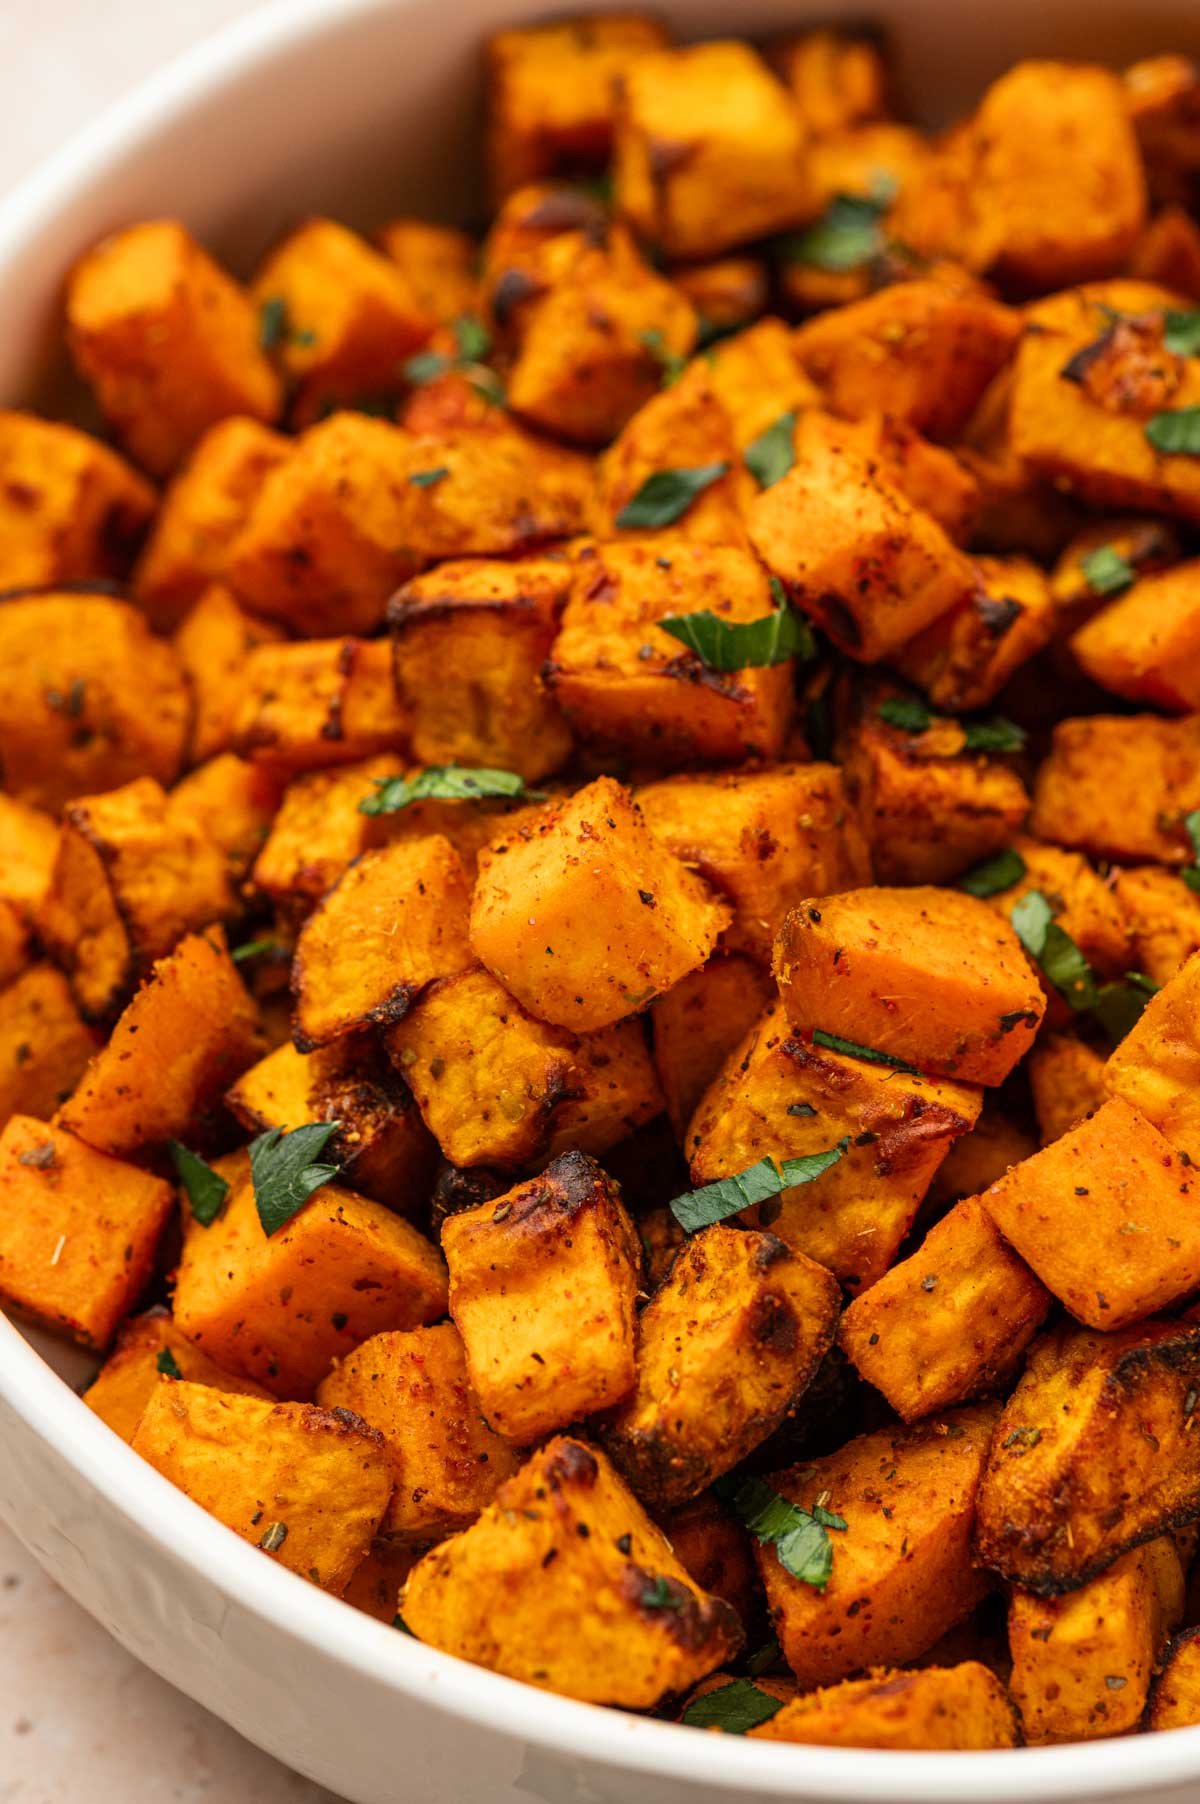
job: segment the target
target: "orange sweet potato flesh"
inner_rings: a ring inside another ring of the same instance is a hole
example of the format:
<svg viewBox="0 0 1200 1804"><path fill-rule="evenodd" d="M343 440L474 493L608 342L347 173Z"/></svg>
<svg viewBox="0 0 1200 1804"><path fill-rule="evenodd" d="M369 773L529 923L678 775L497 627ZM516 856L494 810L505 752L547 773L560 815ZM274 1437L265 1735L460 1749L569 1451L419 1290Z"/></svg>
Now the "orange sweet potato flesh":
<svg viewBox="0 0 1200 1804"><path fill-rule="evenodd" d="M882 1671L813 1692L788 1704L767 1722L749 1732L755 1740L795 1742L821 1746L916 1750L1010 1748L1018 1742L1016 1718L1003 1686L987 1667L975 1661L948 1668L930 1667L914 1671Z"/></svg>

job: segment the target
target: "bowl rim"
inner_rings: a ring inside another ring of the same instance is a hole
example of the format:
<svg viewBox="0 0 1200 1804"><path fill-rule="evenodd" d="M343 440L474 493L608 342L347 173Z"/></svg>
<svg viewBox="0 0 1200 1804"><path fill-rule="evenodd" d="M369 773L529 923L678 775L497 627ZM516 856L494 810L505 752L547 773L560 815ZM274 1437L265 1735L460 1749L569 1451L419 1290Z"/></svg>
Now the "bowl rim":
<svg viewBox="0 0 1200 1804"><path fill-rule="evenodd" d="M95 1415L0 1311L0 1399L148 1540L257 1619L374 1684L382 1683L443 1715L578 1762L735 1792L794 1798L808 1796L863 1804L1014 1804L1026 1799L1088 1801L1134 1791L1145 1795L1200 1780L1200 1727L1059 1746L973 1752L916 1752L829 1748L682 1732L679 1725L566 1698L470 1664L396 1632L266 1559L148 1466ZM274 0L210 34L130 89L26 176L0 206L0 280L54 231L60 211L101 188L119 164L150 149L157 132L272 61L380 15L405 11L411 0Z"/></svg>

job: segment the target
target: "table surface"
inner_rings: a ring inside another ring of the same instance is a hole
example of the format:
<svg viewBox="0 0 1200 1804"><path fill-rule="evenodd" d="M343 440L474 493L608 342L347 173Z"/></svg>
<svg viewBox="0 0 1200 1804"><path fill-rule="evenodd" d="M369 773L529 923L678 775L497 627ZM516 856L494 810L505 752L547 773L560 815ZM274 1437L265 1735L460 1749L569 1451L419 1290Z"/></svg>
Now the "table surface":
<svg viewBox="0 0 1200 1804"><path fill-rule="evenodd" d="M134 1660L48 1580L15 1540L0 1526L0 1804L313 1804L337 1804L329 1793L281 1767ZM0 6L0 197L72 131L173 55L253 7L246 0L123 0L117 12L92 0L38 0L36 5Z"/></svg>

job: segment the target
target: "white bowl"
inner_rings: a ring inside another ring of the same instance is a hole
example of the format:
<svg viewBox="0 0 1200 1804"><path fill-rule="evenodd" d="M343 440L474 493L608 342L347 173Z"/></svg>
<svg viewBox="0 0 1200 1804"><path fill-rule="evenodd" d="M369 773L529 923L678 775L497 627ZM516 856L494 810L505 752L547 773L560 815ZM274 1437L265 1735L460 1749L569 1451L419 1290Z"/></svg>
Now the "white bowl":
<svg viewBox="0 0 1200 1804"><path fill-rule="evenodd" d="M359 1804L731 1804L791 1798L828 1804L1040 1804L1059 1799L1195 1804L1200 1776L1200 1729L1082 1746L976 1754L890 1754L750 1743L563 1700L458 1662L374 1622L271 1563L175 1491L89 1413L69 1386L86 1370L80 1355L36 1336L27 1341L0 1315L0 1513L55 1579L129 1650L264 1749ZM477 48L486 28L546 11L540 0L282 0L191 52L78 137L0 209L0 402L75 406L63 367L57 310L63 275L74 256L109 229L144 216L175 213L234 264L245 265L293 216L318 210L366 224L403 210L468 217L476 190ZM1195 0L1116 8L1089 0L996 0L985 10L954 0L812 0L809 17L873 15L896 26L903 82L921 117L945 120L1012 59L1041 52L1126 58L1163 48L1198 49ZM659 10L692 36L784 27L805 14L804 0L670 0Z"/></svg>

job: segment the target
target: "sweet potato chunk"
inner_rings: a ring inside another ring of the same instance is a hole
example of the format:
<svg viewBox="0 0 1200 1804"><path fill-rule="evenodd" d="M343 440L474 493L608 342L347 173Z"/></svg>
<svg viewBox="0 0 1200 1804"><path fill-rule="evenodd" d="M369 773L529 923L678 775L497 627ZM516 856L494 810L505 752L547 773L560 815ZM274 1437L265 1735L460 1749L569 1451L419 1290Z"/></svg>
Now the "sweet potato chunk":
<svg viewBox="0 0 1200 1804"><path fill-rule="evenodd" d="M840 1291L833 1274L767 1232L747 1231L715 1224L689 1239L638 1320L637 1382L631 1397L606 1420L603 1444L640 1497L657 1509L679 1506L743 1459L779 1424L789 1406L805 1388L832 1341Z"/></svg>
<svg viewBox="0 0 1200 1804"><path fill-rule="evenodd" d="M172 649L151 635L140 612L106 594L61 591L7 599L0 611L0 758L9 794L30 805L54 811L76 796L96 793L147 775L169 784L180 771L188 728L189 703L183 677Z"/></svg>
<svg viewBox="0 0 1200 1804"><path fill-rule="evenodd" d="M535 1453L472 1527L427 1554L411 1572L400 1600L404 1621L420 1640L530 1684L589 1701L642 1709L687 1688L736 1652L743 1635L730 1605L699 1590L675 1557L669 1544L599 1451L561 1436Z"/></svg>
<svg viewBox="0 0 1200 1804"><path fill-rule="evenodd" d="M705 961L731 912L654 837L627 791L610 778L600 778L564 802L547 807L524 829L490 845L482 855L471 910L471 945L482 963L532 1013L556 1025L587 1031L607 1026L639 1008Z"/></svg>
<svg viewBox="0 0 1200 1804"><path fill-rule="evenodd" d="M884 414L866 414L855 420L842 419L810 403L798 415L793 444L800 463L848 448L874 464L889 485L899 490L914 507L932 516L957 545L968 541L979 509L979 484L954 453L927 440L913 428ZM1017 559L1020 571L1017 581L1034 599L1039 595L1036 567ZM988 560L977 560L977 573L985 582ZM999 635L998 630L991 634L993 650Z"/></svg>
<svg viewBox="0 0 1200 1804"><path fill-rule="evenodd" d="M463 231L413 218L403 217L388 221L373 236L386 257L399 266L423 320L432 325L446 325L474 309L477 296L475 273L477 253L473 239Z"/></svg>
<svg viewBox="0 0 1200 1804"><path fill-rule="evenodd" d="M971 563L932 516L914 507L873 463L853 450L825 448L793 468L752 502L748 515L750 537L761 558L789 595L847 654L866 662L880 661L975 592L976 578Z"/></svg>
<svg viewBox="0 0 1200 1804"><path fill-rule="evenodd" d="M1009 921L1017 903L1031 891L1039 891L1047 898L1058 924L1083 953L1088 963L1103 977L1116 977L1130 968L1131 952L1125 920L1110 886L1081 855L1022 835L1014 838L1013 845L1026 869L1016 882L988 899L991 906ZM1057 994L1046 984L1051 1001L1050 1014L1063 1022L1070 1015L1067 1007L1053 1008Z"/></svg>
<svg viewBox="0 0 1200 1804"><path fill-rule="evenodd" d="M1196 1387L1200 1379L1200 1327L1170 1322L1151 1322L1104 1335L1068 1324L1051 1330L1033 1346L1025 1373L1001 1415L979 1498L977 1557L1012 1581L1047 1597L1078 1588L1124 1552L1200 1515L1200 1481L1191 1433Z"/></svg>
<svg viewBox="0 0 1200 1804"><path fill-rule="evenodd" d="M1106 1063L1104 1056L1087 1041L1072 1033L1042 1033L1030 1054L1026 1065L1042 1146L1048 1146L1059 1139L1102 1105L1106 1096L1104 1078Z"/></svg>
<svg viewBox="0 0 1200 1804"><path fill-rule="evenodd" d="M221 1216L207 1228L188 1215L175 1295L175 1320L180 1332L225 1369L254 1378L276 1396L308 1397L334 1360L384 1329L406 1330L439 1320L446 1309L446 1273L439 1252L405 1220L338 1184L324 1184L285 1226L268 1238L258 1216L249 1172L234 1181Z"/></svg>
<svg viewBox="0 0 1200 1804"><path fill-rule="evenodd" d="M952 1668L929 1667L915 1671L884 1672L834 1685L796 1699L750 1733L755 1740L796 1742L812 1745L885 1749L953 1750L1009 1748L1018 1744L1017 1725L1005 1688L987 1667L977 1662L966 1662Z"/></svg>
<svg viewBox="0 0 1200 1804"><path fill-rule="evenodd" d="M0 1123L17 1113L46 1118L67 1098L96 1048L99 1036L83 1022L68 981L57 968L43 961L32 964L0 992Z"/></svg>
<svg viewBox="0 0 1200 1804"><path fill-rule="evenodd" d="M940 441L956 438L990 382L1012 354L1020 333L1020 316L975 290L919 280L897 283L860 302L829 311L797 329L794 342L801 365L821 389L831 410L852 418L881 411Z"/></svg>
<svg viewBox="0 0 1200 1804"><path fill-rule="evenodd" d="M635 1381L634 1302L640 1279L640 1246L615 1184L583 1153L567 1153L554 1160L540 1177L525 1181L500 1197L448 1217L442 1229L443 1246L450 1271L450 1312L464 1342L471 1381L488 1424L510 1441L523 1445L627 1396Z"/></svg>
<svg viewBox="0 0 1200 1804"><path fill-rule="evenodd" d="M1182 713L1200 708L1200 561L1191 561L1142 578L1072 635L1071 650L1084 671L1105 688L1129 700Z"/></svg>
<svg viewBox="0 0 1200 1804"><path fill-rule="evenodd" d="M873 34L823 27L783 36L768 43L767 58L788 87L811 132L820 140L837 131L887 114L888 82L884 48Z"/></svg>
<svg viewBox="0 0 1200 1804"><path fill-rule="evenodd" d="M1200 956L1193 955L1157 996L1151 998L1139 1021L1110 1056L1103 1078L1108 1091L1146 1119L1181 1153L1180 1163L1187 1167L1200 1158L1200 1102L1196 1088L1200 1071L1200 1031L1197 1020L1197 998L1200 993Z"/></svg>
<svg viewBox="0 0 1200 1804"><path fill-rule="evenodd" d="M1076 1318L1094 1328L1109 1331L1130 1326L1200 1287L1200 1214L1195 1207L1193 1172L1160 1132L1125 1101L1116 1096L1057 1141L1012 1170L985 1193L982 1201L1002 1234Z"/></svg>
<svg viewBox="0 0 1200 1804"><path fill-rule="evenodd" d="M571 752L571 735L556 703L543 689L539 676L552 646L572 570L565 560L546 557L507 562L476 560L446 563L405 585L389 604L396 684L411 725L413 755L424 764L448 763L513 770L532 783L560 768Z"/></svg>
<svg viewBox="0 0 1200 1804"><path fill-rule="evenodd" d="M258 345L258 319L247 295L206 253L177 221L162 220L136 225L106 238L75 265L67 291L67 340L77 365L94 389L102 409L135 459L157 476L172 472L212 424L230 415L242 414L267 423L277 418L281 397L279 380Z"/></svg>
<svg viewBox="0 0 1200 1804"><path fill-rule="evenodd" d="M231 543L244 525L268 475L286 460L292 448L289 440L254 419L234 416L205 431L165 494L152 531L134 572L133 591L138 603L158 630L173 629L210 584L223 576Z"/></svg>
<svg viewBox="0 0 1200 1804"><path fill-rule="evenodd" d="M689 1123L708 1086L715 1080L729 1054L742 1042L775 994L769 975L747 956L714 957L704 966L684 977L651 1006L654 1061L675 1138L683 1145Z"/></svg>
<svg viewBox="0 0 1200 1804"><path fill-rule="evenodd" d="M145 1410L159 1387L159 1377L165 1373L214 1390L268 1399L270 1394L248 1379L226 1373L177 1331L167 1309L157 1306L122 1323L113 1350L84 1395L85 1404L124 1440L131 1443Z"/></svg>
<svg viewBox="0 0 1200 1804"><path fill-rule="evenodd" d="M30 588L124 575L130 555L153 515L156 499L153 487L107 445L69 426L43 420L34 415L4 409L0 421L0 590Z"/></svg>
<svg viewBox="0 0 1200 1804"><path fill-rule="evenodd" d="M310 1121L337 1120L341 1126L328 1144L327 1157L340 1165L348 1181L357 1192L413 1220L421 1214L432 1186L437 1149L407 1088L367 1036L349 1035L310 1053L301 1053L287 1040L241 1075L225 1095L226 1104L246 1127L256 1133L273 1128L289 1129Z"/></svg>
<svg viewBox="0 0 1200 1804"><path fill-rule="evenodd" d="M401 1588L418 1557L416 1550L380 1537L375 1537L367 1554L356 1567L348 1586L341 1594L342 1601L388 1627L395 1625L397 1599Z"/></svg>
<svg viewBox="0 0 1200 1804"><path fill-rule="evenodd" d="M747 43L729 40L646 53L624 70L618 82L614 143L615 204L644 239L660 244L669 257L702 258L795 224L814 210L805 176L805 128L784 87Z"/></svg>
<svg viewBox="0 0 1200 1804"><path fill-rule="evenodd" d="M1132 1732L1138 1727L1162 1647L1183 1612L1184 1575L1179 1555L1170 1536L1163 1536L1129 1552L1089 1583L1063 1597L1047 1598L1016 1590L1009 1605L1008 1630L1014 1665L1009 1687L1029 1743L1085 1740Z"/></svg>
<svg viewBox="0 0 1200 1804"><path fill-rule="evenodd" d="M604 538L624 531L624 514L652 478L669 469L705 469L713 478L689 503L674 525L658 529L674 542L681 538L697 543L745 547L748 543L742 516L742 502L749 486L746 473L738 464L732 422L718 398L705 361L693 360L675 380L648 398L598 460L594 528Z"/></svg>
<svg viewBox="0 0 1200 1804"><path fill-rule="evenodd" d="M173 638L174 649L192 690L193 716L190 749L191 762L198 763L229 747L243 702L245 662L255 647L282 638L278 628L246 613L228 588L216 581L205 588L184 617Z"/></svg>
<svg viewBox="0 0 1200 1804"><path fill-rule="evenodd" d="M759 1206L754 1218L791 1246L830 1268L852 1292L876 1282L889 1267L950 1144L973 1125L980 1105L980 1092L965 1084L904 1073L833 1051L813 1048L787 1031L782 1005L776 1003L729 1058L695 1111L685 1142L694 1184L702 1184L739 1173L766 1156L778 1160L827 1151L848 1139L844 1157L815 1179Z"/></svg>
<svg viewBox="0 0 1200 1804"><path fill-rule="evenodd" d="M663 765L734 760L751 755L776 756L781 750L792 712L791 662L724 673L713 671L658 623L666 617L710 611L729 626L769 617L776 607L765 575L750 552L730 546L695 545L674 534L586 547L577 559L572 586L546 670L546 681L570 722L586 738Z"/></svg>
<svg viewBox="0 0 1200 1804"><path fill-rule="evenodd" d="M769 295L769 279L765 260L755 256L731 255L698 263L673 265L669 277L692 304L699 319L701 341L713 334L731 333L750 326L766 309Z"/></svg>
<svg viewBox="0 0 1200 1804"><path fill-rule="evenodd" d="M387 1031L387 1048L411 1089L446 1158L456 1167L489 1166L509 1170L572 1148L599 1156L660 1112L662 1099L640 1021L627 1021L590 1034L575 1034L535 1019L485 971L476 968L438 983L409 1015Z"/></svg>
<svg viewBox="0 0 1200 1804"><path fill-rule="evenodd" d="M1114 897L1125 918L1130 938L1132 966L1160 987L1167 983L1200 946L1200 896L1184 883L1178 873L1155 866L1140 866L1114 872L1112 886Z"/></svg>
<svg viewBox="0 0 1200 1804"><path fill-rule="evenodd" d="M989 1580L971 1564L971 1537L976 1495L997 1413L995 1405L975 1405L901 1431L890 1427L854 1440L840 1451L768 1478L766 1482L788 1501L810 1511L818 1499L848 1524L844 1532L833 1531L833 1571L823 1592L787 1572L773 1544L756 1544L755 1553L765 1584L773 1624L787 1661L803 1688L827 1684L876 1664L898 1664L917 1659L984 1596Z"/></svg>
<svg viewBox="0 0 1200 1804"><path fill-rule="evenodd" d="M104 1347L143 1289L173 1203L172 1186L146 1172L97 1152L63 1129L24 1115L13 1115L0 1135L0 1294L7 1305L88 1346Z"/></svg>
<svg viewBox="0 0 1200 1804"><path fill-rule="evenodd" d="M390 1496L393 1474L381 1436L347 1411L330 1413L307 1404L285 1403L219 1392L200 1384L162 1378L133 1437L134 1451L225 1525L293 1571L338 1596L344 1590L371 1543Z"/></svg>
<svg viewBox="0 0 1200 1804"><path fill-rule="evenodd" d="M399 1019L428 984L467 968L472 961L467 937L468 879L461 861L449 841L439 834L363 854L343 875L306 922L297 943L293 972L296 1044L304 1052L363 1026L383 1024Z"/></svg>
<svg viewBox="0 0 1200 1804"><path fill-rule="evenodd" d="M83 797L67 806L50 890L39 912L39 927L49 953L68 971L83 1013L95 1020L115 1013L154 960L168 953L187 932L227 920L238 911L224 853L197 823L169 808L167 796L154 778L142 778L106 794Z"/></svg>
<svg viewBox="0 0 1200 1804"><path fill-rule="evenodd" d="M172 790L168 798L168 815L202 831L224 855L231 877L238 881L245 877L266 840L280 804L283 783L278 773L265 766L251 764L229 753L220 753L195 768Z"/></svg>
<svg viewBox="0 0 1200 1804"><path fill-rule="evenodd" d="M928 1194L931 1204L938 1208L950 1202L975 1197L1004 1174L1010 1166L1029 1156L1036 1150L1037 1142L1020 1120L1016 1119L990 1095L985 1094L982 1107L974 1126L954 1142L935 1175Z"/></svg>
<svg viewBox="0 0 1200 1804"><path fill-rule="evenodd" d="M159 961L114 1026L109 1041L98 1050L60 1115L65 1125L91 1145L110 1154L127 1154L183 1134L202 1122L230 1082L250 1063L262 1047L258 1012L226 950L222 934L218 932L185 937L169 956Z"/></svg>
<svg viewBox="0 0 1200 1804"><path fill-rule="evenodd" d="M399 750L408 743L409 720L394 688L389 646L384 640L311 639L299 642L261 643L243 657L239 681L240 694L229 729L230 742L240 755L282 774L361 760L387 750Z"/></svg>
<svg viewBox="0 0 1200 1804"><path fill-rule="evenodd" d="M337 768L317 770L301 774L288 783L252 873L255 887L290 915L303 916L327 892L355 858L367 850L384 844L388 835L388 817L371 817L361 812L359 803L376 793L375 784L403 774L404 765L396 755L384 753Z"/></svg>
<svg viewBox="0 0 1200 1804"><path fill-rule="evenodd" d="M558 174L597 172L604 168L612 145L613 80L638 57L667 43L665 30L655 17L629 11L589 15L495 32L487 42L487 116L486 161L491 195L498 201L523 184Z"/></svg>
<svg viewBox="0 0 1200 1804"><path fill-rule="evenodd" d="M508 1445L485 1424L470 1384L461 1338L452 1323L376 1335L339 1361L317 1389L317 1402L325 1409L350 1411L381 1432L394 1470L395 1487L380 1532L407 1543L425 1544L468 1527L492 1500L498 1487L516 1473L519 1461Z"/></svg>
<svg viewBox="0 0 1200 1804"><path fill-rule="evenodd" d="M859 890L797 906L787 917L776 945L775 972L788 1020L808 1037L818 1029L931 1073L952 1075L964 1083L999 1084L1029 1047L1045 1007L1039 985L1014 933L982 902L961 892L916 888Z"/></svg>
<svg viewBox="0 0 1200 1804"><path fill-rule="evenodd" d="M874 1385L906 1423L985 1393L1012 1374L1052 1305L1051 1296L1000 1236L980 1198L962 1200L932 1228L918 1250L851 1303L839 1325L839 1342L862 1376Z"/></svg>
<svg viewBox="0 0 1200 1804"><path fill-rule="evenodd" d="M897 669L927 694L936 707L954 711L981 708L991 701L1024 663L1049 642L1055 628L1055 610L1047 578L1041 568L1026 557L976 558L977 593L941 617L900 651L893 660Z"/></svg>
<svg viewBox="0 0 1200 1804"><path fill-rule="evenodd" d="M706 379L730 423L739 452L788 411L798 414L797 435L801 432L806 411L817 406L820 393L801 369L792 344L792 335L782 319L767 316L743 330L706 347L703 354Z"/></svg>
<svg viewBox="0 0 1200 1804"><path fill-rule="evenodd" d="M1155 1731L1197 1725L1200 1721L1200 1628L1189 1628L1175 1638L1167 1650L1160 1671L1154 1681L1151 1691L1146 1726Z"/></svg>
<svg viewBox="0 0 1200 1804"><path fill-rule="evenodd" d="M724 947L767 963L787 910L800 897L819 896L857 886L869 880L869 857L855 816L847 803L840 771L832 765L780 763L763 770L676 777L641 788L635 797L651 829L681 861L696 869L734 904L735 916L723 939Z"/></svg>
<svg viewBox="0 0 1200 1804"><path fill-rule="evenodd" d="M303 427L337 406L398 394L402 384L401 369L406 357L427 339L430 327L401 268L349 229L324 217L305 220L268 253L254 275L249 295L260 311L260 336L267 339L291 392L291 419Z"/></svg>
<svg viewBox="0 0 1200 1804"><path fill-rule="evenodd" d="M1172 722L1150 714L1063 719L1054 728L1050 752L1038 769L1030 827L1036 837L1122 863L1154 862L1175 865L1190 863L1194 855L1183 823L1186 814L1200 805L1200 713Z"/></svg>
<svg viewBox="0 0 1200 1804"><path fill-rule="evenodd" d="M49 815L7 794L0 794L0 897L16 906L23 916L33 916L48 892L58 849L59 829L57 821Z"/></svg>

